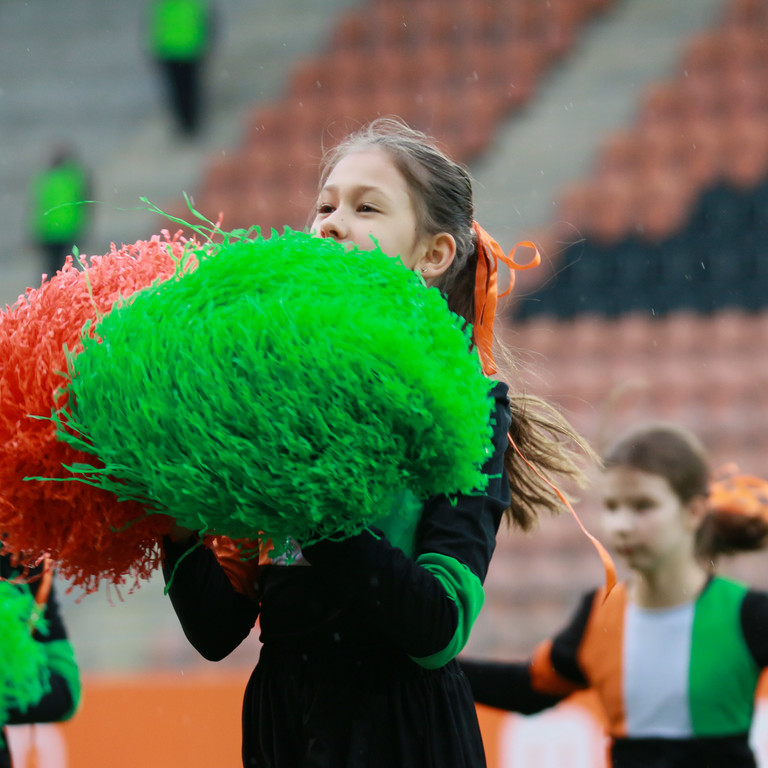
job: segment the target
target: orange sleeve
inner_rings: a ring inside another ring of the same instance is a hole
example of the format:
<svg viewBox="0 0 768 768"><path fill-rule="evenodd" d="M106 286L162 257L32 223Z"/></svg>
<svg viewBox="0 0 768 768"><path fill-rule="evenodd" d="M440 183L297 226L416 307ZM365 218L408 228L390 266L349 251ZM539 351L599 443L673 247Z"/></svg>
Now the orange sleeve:
<svg viewBox="0 0 768 768"><path fill-rule="evenodd" d="M583 690L586 686L568 679L559 674L554 668L551 658L552 640L547 640L538 645L533 654L530 665L530 672L531 684L536 691L553 696L566 696L578 690Z"/></svg>
<svg viewBox="0 0 768 768"><path fill-rule="evenodd" d="M623 677L624 620L628 598L625 583L620 583L608 595L602 589L595 597L594 610L590 617L579 652L578 661L596 692L602 704L609 722L609 732L613 737L626 736L626 714L624 710Z"/></svg>

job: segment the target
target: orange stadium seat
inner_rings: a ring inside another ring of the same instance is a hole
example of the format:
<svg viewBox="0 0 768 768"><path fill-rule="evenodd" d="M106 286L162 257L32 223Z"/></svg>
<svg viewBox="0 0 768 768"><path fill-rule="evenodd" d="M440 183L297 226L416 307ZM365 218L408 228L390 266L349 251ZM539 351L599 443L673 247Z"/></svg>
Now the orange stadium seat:
<svg viewBox="0 0 768 768"><path fill-rule="evenodd" d="M323 61L315 57L307 57L297 60L291 69L289 84L290 93L296 98L309 98L317 95L320 90L329 87L326 83L328 74L327 65L323 66ZM348 49L340 49L345 51Z"/></svg>
<svg viewBox="0 0 768 768"><path fill-rule="evenodd" d="M413 6L398 2L381 2L375 1L364 12L369 29L368 36L368 48L376 47L392 49L396 51L416 46L423 37L423 30L420 30L417 20L421 13L421 6L418 10Z"/></svg>
<svg viewBox="0 0 768 768"><path fill-rule="evenodd" d="M630 177L637 171L640 161L640 148L636 131L628 129L619 129L608 134L603 141L599 149L595 166L595 174L598 179L604 180Z"/></svg>
<svg viewBox="0 0 768 768"><path fill-rule="evenodd" d="M725 42L716 31L707 31L692 36L687 44L682 63L682 68L687 77L697 76L716 77L722 72L726 65L728 54Z"/></svg>
<svg viewBox="0 0 768 768"><path fill-rule="evenodd" d="M659 243L668 238L683 228L688 218L693 198L693 192L687 178L681 174L674 168L669 168L651 155L647 155L644 160L647 164L643 171L635 176L636 187L634 200L636 216L636 227L641 239L646 242Z"/></svg>
<svg viewBox="0 0 768 768"><path fill-rule="evenodd" d="M685 108L684 101L686 95L678 82L660 81L651 84L646 90L640 103L640 109L637 122L640 127L659 124L673 128L682 122Z"/></svg>
<svg viewBox="0 0 768 768"><path fill-rule="evenodd" d="M554 227L556 231L555 242L561 243L565 246L578 241L584 238L589 229L589 219L592 209L592 198L593 182L581 181L573 182L561 189L556 204L556 214L554 218ZM554 257L560 254L554 253Z"/></svg>
<svg viewBox="0 0 768 768"><path fill-rule="evenodd" d="M750 27L758 27L768 25L768 8L763 0L731 0L727 3L724 17L724 21L728 24Z"/></svg>
<svg viewBox="0 0 768 768"><path fill-rule="evenodd" d="M370 26L362 12L356 7L341 14L332 34L331 50L337 50L362 47L368 44L368 38Z"/></svg>
<svg viewBox="0 0 768 768"><path fill-rule="evenodd" d="M414 43L420 45L428 42L455 47L463 44L466 37L463 27L463 18L457 11L456 3L447 3L443 0L433 0L406 6L411 10L409 22L414 34Z"/></svg>
<svg viewBox="0 0 768 768"><path fill-rule="evenodd" d="M479 3L474 0L457 0L457 10L463 19L470 39L484 41L486 44L497 36L501 30L505 39L512 39L516 34L515 30L508 25L507 21L501 13L498 5L490 3Z"/></svg>
<svg viewBox="0 0 768 768"><path fill-rule="evenodd" d="M720 33L728 53L725 63L726 70L731 71L736 70L746 75L759 76L764 74L768 65L768 42L765 36L765 26L754 26L726 25Z"/></svg>
<svg viewBox="0 0 768 768"><path fill-rule="evenodd" d="M614 335L612 327L601 316L589 313L585 313L580 315L572 321L569 330L569 337L570 341L567 353L577 360L581 358L587 358L593 361L598 358L604 359L612 356L613 345L612 340Z"/></svg>
<svg viewBox="0 0 768 768"><path fill-rule="evenodd" d="M722 136L718 125L705 121L698 121L692 117L681 127L681 135L684 140L683 148L685 155L687 174L695 188L700 190L714 183L720 173L721 167Z"/></svg>
<svg viewBox="0 0 768 768"><path fill-rule="evenodd" d="M626 357L631 358L644 358L654 349L657 342L657 323L651 320L646 313L634 312L628 312L612 321L617 342L615 349L616 358Z"/></svg>
<svg viewBox="0 0 768 768"><path fill-rule="evenodd" d="M731 309L713 315L708 335L709 342L713 354L725 357L732 355L741 356L753 348L755 343L754 330L751 316L742 309Z"/></svg>
<svg viewBox="0 0 768 768"><path fill-rule="evenodd" d="M509 3L502 12L506 11L505 16L505 21L510 24L514 32L515 38L529 40L546 49L545 39L547 30L544 4L533 2L529 0L523 0L517 3Z"/></svg>
<svg viewBox="0 0 768 768"><path fill-rule="evenodd" d="M544 10L544 29L543 42L552 57L559 58L566 54L573 45L577 37L580 24L584 19L586 6L572 0L553 0L541 6Z"/></svg>
<svg viewBox="0 0 768 768"><path fill-rule="evenodd" d="M665 318L663 325L663 347L670 350L672 355L678 357L700 356L707 354L709 347L706 335L703 331L704 318L698 313L691 310L682 310L673 312Z"/></svg>
<svg viewBox="0 0 768 768"><path fill-rule="evenodd" d="M597 178L592 187L590 198L590 206L584 229L586 237L601 246L614 245L624 239L636 220L638 195L637 186L633 182L634 176L628 175L617 175L607 178Z"/></svg>
<svg viewBox="0 0 768 768"><path fill-rule="evenodd" d="M243 141L244 146L262 144L272 140L273 136L280 134L284 123L281 106L275 103L257 105L248 111L245 118Z"/></svg>
<svg viewBox="0 0 768 768"><path fill-rule="evenodd" d="M644 125L638 130L638 142L641 161L639 165L646 169L655 167L674 172L680 176L687 177L689 169L689 157L686 137L682 135L679 128L658 122Z"/></svg>
<svg viewBox="0 0 768 768"><path fill-rule="evenodd" d="M203 185L208 192L215 193L231 190L239 190L245 181L242 163L236 153L224 154L218 152L208 156L205 162L203 170Z"/></svg>
<svg viewBox="0 0 768 768"><path fill-rule="evenodd" d="M757 123L764 122L768 114L768 95L765 88L766 73L756 73L749 71L729 70L723 80L727 91L725 101L726 119L731 118L751 119Z"/></svg>
<svg viewBox="0 0 768 768"><path fill-rule="evenodd" d="M536 360L545 360L562 355L562 336L559 332L557 323L552 317L540 316L529 321L519 325L512 324L503 335L505 342L515 349L526 359L530 356L535 368Z"/></svg>
<svg viewBox="0 0 768 768"><path fill-rule="evenodd" d="M726 182L735 189L753 189L768 173L768 133L762 120L736 114L723 123L722 174Z"/></svg>

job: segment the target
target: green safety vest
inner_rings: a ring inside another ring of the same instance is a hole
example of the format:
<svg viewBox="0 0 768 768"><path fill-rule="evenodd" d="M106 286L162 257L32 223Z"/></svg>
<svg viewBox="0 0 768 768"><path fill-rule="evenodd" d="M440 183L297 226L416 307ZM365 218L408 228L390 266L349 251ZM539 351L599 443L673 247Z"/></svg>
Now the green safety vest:
<svg viewBox="0 0 768 768"><path fill-rule="evenodd" d="M84 172L77 163L66 163L40 173L32 182L32 211L31 230L36 239L42 242L60 242L69 241L81 234L86 221L86 206L83 202L87 194L88 181Z"/></svg>
<svg viewBox="0 0 768 768"><path fill-rule="evenodd" d="M158 58L184 61L197 58L204 53L208 40L208 3L204 0L159 0L153 7L150 28L150 48Z"/></svg>

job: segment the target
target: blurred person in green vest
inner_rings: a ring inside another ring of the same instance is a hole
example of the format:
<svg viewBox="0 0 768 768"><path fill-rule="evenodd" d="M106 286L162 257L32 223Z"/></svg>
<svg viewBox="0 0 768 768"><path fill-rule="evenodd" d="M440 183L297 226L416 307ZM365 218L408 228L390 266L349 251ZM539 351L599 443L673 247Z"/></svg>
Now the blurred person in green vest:
<svg viewBox="0 0 768 768"><path fill-rule="evenodd" d="M89 222L89 209L86 203L90 196L90 175L70 145L60 144L53 148L48 166L33 176L30 186L30 217L29 224L30 236L44 256L44 271L50 278L63 266L66 256L72 253L74 247L83 236Z"/></svg>
<svg viewBox="0 0 768 768"><path fill-rule="evenodd" d="M208 0L151 0L149 8L148 47L150 54L157 62L165 82L177 125L181 133L186 136L193 136L198 133L202 122L203 66L211 47L213 35L213 12Z"/></svg>

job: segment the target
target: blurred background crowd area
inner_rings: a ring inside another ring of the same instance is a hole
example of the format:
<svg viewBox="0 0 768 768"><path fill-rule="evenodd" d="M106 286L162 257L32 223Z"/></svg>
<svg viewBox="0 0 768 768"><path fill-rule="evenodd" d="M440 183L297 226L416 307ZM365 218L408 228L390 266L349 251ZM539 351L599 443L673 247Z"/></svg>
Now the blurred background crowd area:
<svg viewBox="0 0 768 768"><path fill-rule="evenodd" d="M75 244L82 254L99 254L176 225L147 211L141 197L182 218L191 218L181 193L189 194L196 209L225 227L302 228L311 209L321 149L371 117L395 113L439 140L476 178L477 219L508 249L522 239L534 239L543 254L543 268L522 274L504 317L505 339L520 355L519 383L555 402L598 449L626 427L648 419L674 420L696 431L709 449L714 469L733 461L744 472L765 476L768 441L768 252L768 0L283 0L256 4L247 0L212 0L212 43L203 67L201 115L193 131L176 128L157 64L148 44L147 3L112 0L4 0L0 5L0 298L10 305L27 286L39 286L44 264L28 233L30 179L46 162L53 146L69 145L90 173L89 225ZM600 561L572 518L565 513L546 519L530 536L503 529L487 583L487 598L468 650L478 657L518 658L564 623L582 591L602 581ZM139 589L64 596L67 624L85 671L205 667L184 640L158 577ZM727 572L768 588L764 554L725 563ZM596 500L586 490L576 508L591 531L600 534ZM251 666L259 651L255 636L223 664Z"/></svg>

